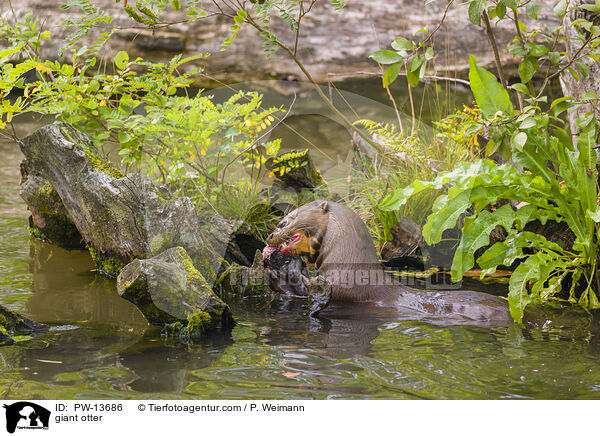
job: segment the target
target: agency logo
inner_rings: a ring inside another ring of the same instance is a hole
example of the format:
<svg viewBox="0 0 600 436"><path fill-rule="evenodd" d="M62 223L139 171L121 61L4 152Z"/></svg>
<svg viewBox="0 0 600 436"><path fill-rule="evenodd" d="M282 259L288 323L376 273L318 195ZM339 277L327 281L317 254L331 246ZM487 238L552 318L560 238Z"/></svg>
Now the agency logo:
<svg viewBox="0 0 600 436"><path fill-rule="evenodd" d="M50 415L50 411L43 407L31 402L22 401L7 405L2 405L6 410L6 428L9 433L14 433L16 429L48 429Z"/></svg>

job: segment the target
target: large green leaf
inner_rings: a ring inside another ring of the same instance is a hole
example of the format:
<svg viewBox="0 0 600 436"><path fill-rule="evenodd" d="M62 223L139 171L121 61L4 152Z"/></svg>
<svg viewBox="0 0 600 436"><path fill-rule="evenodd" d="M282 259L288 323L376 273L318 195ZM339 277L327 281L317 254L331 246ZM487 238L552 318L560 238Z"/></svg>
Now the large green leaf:
<svg viewBox="0 0 600 436"><path fill-rule="evenodd" d="M373 60L381 64L391 64L403 61L405 57L403 57L394 51L388 50L380 50L373 52L370 56Z"/></svg>
<svg viewBox="0 0 600 436"><path fill-rule="evenodd" d="M509 283L509 295L508 297L511 315L515 321L520 323L523 317L525 308L531 300L528 290L528 285L531 280L539 280L540 276L540 264L537 256L531 256L517 267L511 276Z"/></svg>
<svg viewBox="0 0 600 436"><path fill-rule="evenodd" d="M452 280L457 281L462 279L464 273L472 268L475 262L474 257L476 251L489 244L489 239L491 232L498 226L502 226L509 234L512 230L513 223L518 228L522 229L527 222L540 218L538 208L534 206L529 205L516 210L509 203L492 212L484 210L475 217L466 218L462 233L461 241L455 253L452 266ZM498 264L494 265L491 263L493 258L500 256L500 250L497 248L491 252L484 259L484 265L479 264L481 268L492 268L503 262L503 257ZM505 249L504 256L508 253Z"/></svg>
<svg viewBox="0 0 600 436"><path fill-rule="evenodd" d="M403 64L402 62L397 62L399 63L395 63L388 67L383 76L383 86L384 88L388 86L395 81L399 74L402 68Z"/></svg>
<svg viewBox="0 0 600 436"><path fill-rule="evenodd" d="M469 76L470 86L477 103L481 109L484 116L488 118L500 111L507 115L512 115L514 111L508 93L492 73L476 65L476 58L472 54L469 61L470 67Z"/></svg>
<svg viewBox="0 0 600 436"><path fill-rule="evenodd" d="M427 222L424 226L422 232L425 239L429 244L434 244L440 242L443 231L455 227L459 217L472 205L471 196L471 190L463 191L451 200L447 195L439 197L434 205L434 212L428 217Z"/></svg>
<svg viewBox="0 0 600 436"><path fill-rule="evenodd" d="M469 19L474 25L481 26L481 16L485 8L486 4L486 0L471 0L468 11Z"/></svg>

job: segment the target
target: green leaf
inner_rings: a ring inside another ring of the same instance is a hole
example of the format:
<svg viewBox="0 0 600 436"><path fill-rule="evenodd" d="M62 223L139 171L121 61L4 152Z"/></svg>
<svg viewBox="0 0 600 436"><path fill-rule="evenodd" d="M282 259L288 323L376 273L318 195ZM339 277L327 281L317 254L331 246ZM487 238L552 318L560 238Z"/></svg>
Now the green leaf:
<svg viewBox="0 0 600 436"><path fill-rule="evenodd" d="M520 323L523 317L525 308L531 300L528 290L528 285L530 280L538 280L540 273L540 265L537 256L531 256L524 262L517 267L511 276L509 283L509 304L511 315L516 322Z"/></svg>
<svg viewBox="0 0 600 436"><path fill-rule="evenodd" d="M466 218L462 232L461 241L455 253L452 265L452 280L457 281L461 280L465 272L471 269L474 265L474 255L477 250L489 244L489 237L491 232L499 225L503 227L509 232L520 211L515 212L510 204L506 204L494 212L484 210L478 216Z"/></svg>
<svg viewBox="0 0 600 436"><path fill-rule="evenodd" d="M504 17L506 13L506 6L501 3L499 3L496 7L496 14L499 19L505 18Z"/></svg>
<svg viewBox="0 0 600 436"><path fill-rule="evenodd" d="M489 118L499 111L509 115L513 115L513 107L509 97L508 93L497 80L493 74L486 70L476 65L475 56L471 55L470 62L469 80L471 89L475 97L477 103L481 109L484 117Z"/></svg>
<svg viewBox="0 0 600 436"><path fill-rule="evenodd" d="M94 79L93 80L92 79L88 85L88 86L87 90L92 93L96 93L99 89L100 85L98 81Z"/></svg>
<svg viewBox="0 0 600 436"><path fill-rule="evenodd" d="M574 98L570 96L566 96L564 97L560 97L552 101L550 108L552 109L559 104L566 101L571 100Z"/></svg>
<svg viewBox="0 0 600 436"><path fill-rule="evenodd" d="M433 59L434 57L434 52L433 47L428 47L426 50L425 55L425 59L428 61Z"/></svg>
<svg viewBox="0 0 600 436"><path fill-rule="evenodd" d="M482 270L481 277L483 278L485 275L492 274L495 272L498 266L503 264L507 254L508 248L506 244L500 242L496 242L483 253L477 260L478 265Z"/></svg>
<svg viewBox="0 0 600 436"><path fill-rule="evenodd" d="M581 62L575 62L577 70L585 77L587 77L589 74L589 66Z"/></svg>
<svg viewBox="0 0 600 436"><path fill-rule="evenodd" d="M567 69L572 76L576 81L579 81L580 77L580 74L572 68L570 67L567 68Z"/></svg>
<svg viewBox="0 0 600 436"><path fill-rule="evenodd" d="M413 48L412 44L408 39L401 37L397 37L392 41L391 45L394 50L401 51L411 51Z"/></svg>
<svg viewBox="0 0 600 436"><path fill-rule="evenodd" d="M538 57L542 56L550 51L549 50L546 46L540 44L532 43L527 43L526 45L529 49L529 53L531 56Z"/></svg>
<svg viewBox="0 0 600 436"><path fill-rule="evenodd" d="M119 132L118 136L120 144L124 144L128 142L132 139L131 135L130 135L126 132Z"/></svg>
<svg viewBox="0 0 600 436"><path fill-rule="evenodd" d="M499 147L500 143L492 138L493 139L490 139L486 145L485 154L487 156L489 156L496 152L496 151Z"/></svg>
<svg viewBox="0 0 600 436"><path fill-rule="evenodd" d="M537 126L537 123L534 117L530 117L525 119L524 119L519 126L519 128L523 130L526 129Z"/></svg>
<svg viewBox="0 0 600 436"><path fill-rule="evenodd" d="M536 19L538 18L539 14L541 11L541 4L537 2L532 2L526 5L526 12L531 18Z"/></svg>
<svg viewBox="0 0 600 436"><path fill-rule="evenodd" d="M413 57L413 58L409 64L408 70L412 72L417 71L421 66L424 60L423 56L417 55Z"/></svg>
<svg viewBox="0 0 600 436"><path fill-rule="evenodd" d="M181 9L181 5L180 0L172 0L171 3L172 6L175 11L179 11Z"/></svg>
<svg viewBox="0 0 600 436"><path fill-rule="evenodd" d="M486 4L486 0L471 0L468 11L469 19L473 25L481 26L481 16L485 8Z"/></svg>
<svg viewBox="0 0 600 436"><path fill-rule="evenodd" d="M504 5L505 7L513 10L514 12L518 7L517 0L500 0L500 4Z"/></svg>
<svg viewBox="0 0 600 436"><path fill-rule="evenodd" d="M581 96L581 100L597 100L597 96L596 93L592 90L591 90L584 92Z"/></svg>
<svg viewBox="0 0 600 436"><path fill-rule="evenodd" d="M591 12L596 13L600 13L600 8L598 5L594 4L581 4L578 8L584 9Z"/></svg>
<svg viewBox="0 0 600 436"><path fill-rule="evenodd" d="M399 74L402 68L403 64L402 62L398 62L398 63L393 64L389 67L388 67L383 76L383 87L385 88L395 81Z"/></svg>
<svg viewBox="0 0 600 436"><path fill-rule="evenodd" d="M407 74L407 80L410 86L412 87L416 87L419 83L419 74L418 74L414 71L408 71Z"/></svg>
<svg viewBox="0 0 600 436"><path fill-rule="evenodd" d="M587 210L587 216L597 223L600 223L600 207L599 207L594 210Z"/></svg>
<svg viewBox="0 0 600 436"><path fill-rule="evenodd" d="M115 64L118 69L122 70L126 68L129 60L129 58L128 54L124 51L120 51L115 57Z"/></svg>
<svg viewBox="0 0 600 436"><path fill-rule="evenodd" d="M552 64L556 64L560 61L561 57L561 56L559 52L549 52L548 55L548 57Z"/></svg>
<svg viewBox="0 0 600 436"><path fill-rule="evenodd" d="M530 81L534 74L535 74L536 70L534 63L528 57L519 65L518 72L522 83L526 83Z"/></svg>
<svg viewBox="0 0 600 436"><path fill-rule="evenodd" d="M389 50L380 50L373 52L370 56L373 60L381 64L391 64L399 62L405 59L397 53L393 51Z"/></svg>
<svg viewBox="0 0 600 436"><path fill-rule="evenodd" d="M444 230L454 228L460 215L472 205L471 194L471 189L462 192L450 200L448 195L439 197L434 204L434 208L438 209L436 213L432 213L428 218L426 223L423 228L422 232L425 239L429 244L434 244L440 242L442 234Z"/></svg>
<svg viewBox="0 0 600 436"><path fill-rule="evenodd" d="M510 87L526 95L530 96L530 93L528 87L521 83L516 83L510 86Z"/></svg>
<svg viewBox="0 0 600 436"><path fill-rule="evenodd" d="M565 15L567 8L567 0L560 0L558 4L554 7L553 11L557 14L557 16L561 18Z"/></svg>

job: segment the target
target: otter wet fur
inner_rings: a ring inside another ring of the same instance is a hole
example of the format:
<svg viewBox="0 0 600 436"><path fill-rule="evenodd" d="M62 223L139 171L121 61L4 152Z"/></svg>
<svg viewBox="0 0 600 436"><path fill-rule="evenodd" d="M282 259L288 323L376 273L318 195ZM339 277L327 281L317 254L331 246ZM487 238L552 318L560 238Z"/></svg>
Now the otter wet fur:
<svg viewBox="0 0 600 436"><path fill-rule="evenodd" d="M394 280L384 269L379 260L376 249L366 226L357 214L348 208L334 202L318 200L299 207L284 217L279 223L275 231L268 237L264 255L266 259L277 250L287 256L302 256L309 262L316 265L319 274L327 279L332 285L332 301L367 302L374 302L381 306L392 306L417 312L427 317L455 318L457 322L491 325L507 325L513 322L509 310L507 302L502 298L480 292L466 291L439 291L419 290L408 287Z"/></svg>

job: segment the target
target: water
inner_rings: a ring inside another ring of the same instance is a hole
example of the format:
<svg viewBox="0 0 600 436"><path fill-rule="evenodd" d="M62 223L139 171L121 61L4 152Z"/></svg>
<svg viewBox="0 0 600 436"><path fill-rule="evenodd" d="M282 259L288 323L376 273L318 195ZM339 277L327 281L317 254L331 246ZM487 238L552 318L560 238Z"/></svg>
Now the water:
<svg viewBox="0 0 600 436"><path fill-rule="evenodd" d="M600 345L597 321L588 316L567 312L553 329L487 328L463 326L439 326L358 307L340 307L336 315L325 319L308 319L295 301L277 301L270 307L261 299L229 301L238 323L230 334L214 333L193 346L161 338L156 328L149 327L135 306L117 296L115 282L95 272L87 252L68 251L32 239L26 231L27 211L18 194L20 152L16 144L3 140L0 146L0 303L53 327L51 331L15 345L0 347L0 388L3 398L38 399L150 399L246 399L255 398L280 399L340 398L351 399L459 399L537 398L541 399L600 398ZM501 292L503 287L479 284L479 288ZM34 129L35 124L22 124L23 131Z"/></svg>

